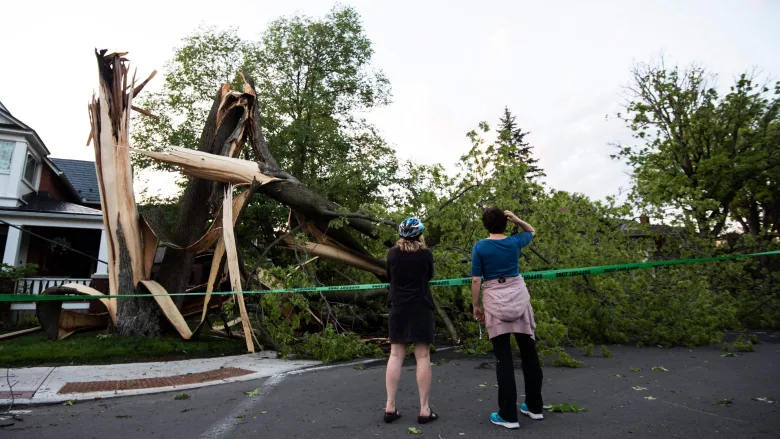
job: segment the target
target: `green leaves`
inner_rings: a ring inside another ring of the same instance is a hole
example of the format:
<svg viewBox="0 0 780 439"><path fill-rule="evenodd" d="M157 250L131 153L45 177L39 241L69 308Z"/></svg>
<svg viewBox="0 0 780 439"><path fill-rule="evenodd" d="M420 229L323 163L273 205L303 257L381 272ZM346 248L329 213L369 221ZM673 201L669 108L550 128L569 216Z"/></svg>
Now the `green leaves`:
<svg viewBox="0 0 780 439"><path fill-rule="evenodd" d="M559 413L574 413L584 411L586 411L586 409L567 403L561 403L563 404L550 405L546 405L542 407L550 412Z"/></svg>
<svg viewBox="0 0 780 439"><path fill-rule="evenodd" d="M257 389L253 389L255 390L245 392L245 395L252 397L261 395L262 393L259 388Z"/></svg>
<svg viewBox="0 0 780 439"><path fill-rule="evenodd" d="M731 403L733 402L729 399L724 399L719 401L710 403L711 405L720 406L725 406L733 404Z"/></svg>
<svg viewBox="0 0 780 439"><path fill-rule="evenodd" d="M652 369L652 371L661 372L666 372L669 370L662 366L653 366Z"/></svg>
<svg viewBox="0 0 780 439"><path fill-rule="evenodd" d="M420 429L413 427L409 427L408 429L408 433L411 434L418 435L422 434L422 431Z"/></svg>
<svg viewBox="0 0 780 439"><path fill-rule="evenodd" d="M647 390L647 389L648 388L639 386L635 386L631 388L636 391L640 391Z"/></svg>
<svg viewBox="0 0 780 439"><path fill-rule="evenodd" d="M553 366L556 367L579 368L584 366L584 363L581 361L573 359L570 355L562 351L558 353L559 357L553 361Z"/></svg>
<svg viewBox="0 0 780 439"><path fill-rule="evenodd" d="M377 349L361 342L358 336L354 333L336 332L330 324L320 333L306 334L300 349L304 353L325 363L342 360L346 360L361 357L377 356Z"/></svg>
<svg viewBox="0 0 780 439"><path fill-rule="evenodd" d="M754 352L755 348L751 340L748 339L742 335L740 335L737 340L732 343L732 347L735 351L740 352Z"/></svg>
<svg viewBox="0 0 780 439"><path fill-rule="evenodd" d="M190 399L190 395L189 395L185 393L180 393L182 394L179 394L174 397L174 400L186 400Z"/></svg>
<svg viewBox="0 0 780 439"><path fill-rule="evenodd" d="M630 366L630 368L629 368L632 372L636 372L637 373L642 371L642 369L634 366Z"/></svg>

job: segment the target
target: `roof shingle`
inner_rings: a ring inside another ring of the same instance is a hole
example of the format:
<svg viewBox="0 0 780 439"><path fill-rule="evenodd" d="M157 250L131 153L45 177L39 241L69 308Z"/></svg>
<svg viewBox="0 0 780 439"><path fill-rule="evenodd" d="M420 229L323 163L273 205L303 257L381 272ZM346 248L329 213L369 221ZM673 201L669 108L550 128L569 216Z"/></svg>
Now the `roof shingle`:
<svg viewBox="0 0 780 439"><path fill-rule="evenodd" d="M91 161L87 161L56 158L51 158L51 160L63 173L87 204L101 204L100 196L96 172L95 163Z"/></svg>

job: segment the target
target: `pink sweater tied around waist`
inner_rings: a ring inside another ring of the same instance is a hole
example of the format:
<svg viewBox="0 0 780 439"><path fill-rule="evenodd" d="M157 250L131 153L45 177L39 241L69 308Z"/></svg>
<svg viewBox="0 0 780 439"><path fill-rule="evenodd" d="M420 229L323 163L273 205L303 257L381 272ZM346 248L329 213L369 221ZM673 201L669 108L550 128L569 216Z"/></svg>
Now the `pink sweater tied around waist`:
<svg viewBox="0 0 780 439"><path fill-rule="evenodd" d="M534 339L536 326L532 306L530 302L530 295L522 276L508 278L502 283L497 279L482 282L483 306L485 313L485 322L489 338L508 333L518 333L529 334Z"/></svg>

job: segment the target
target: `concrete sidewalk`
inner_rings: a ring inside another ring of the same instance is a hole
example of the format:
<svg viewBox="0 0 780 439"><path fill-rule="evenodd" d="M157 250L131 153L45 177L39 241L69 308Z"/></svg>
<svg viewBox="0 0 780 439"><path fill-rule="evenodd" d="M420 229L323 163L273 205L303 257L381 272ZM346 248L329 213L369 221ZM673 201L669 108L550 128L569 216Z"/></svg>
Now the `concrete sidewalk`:
<svg viewBox="0 0 780 439"><path fill-rule="evenodd" d="M10 404L12 390L15 405L60 403L72 400L80 401L123 396L182 390L219 384L244 381L272 376L277 374L319 365L318 361L290 360L276 359L277 353L270 351L260 353L234 356L177 361L86 366L42 367L0 370L0 405Z"/></svg>

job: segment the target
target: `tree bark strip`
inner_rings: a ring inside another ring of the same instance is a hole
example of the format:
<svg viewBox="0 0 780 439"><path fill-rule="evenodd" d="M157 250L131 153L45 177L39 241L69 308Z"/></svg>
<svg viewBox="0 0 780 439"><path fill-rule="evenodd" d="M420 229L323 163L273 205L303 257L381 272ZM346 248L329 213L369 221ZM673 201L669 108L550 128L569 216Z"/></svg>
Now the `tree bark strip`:
<svg viewBox="0 0 780 439"><path fill-rule="evenodd" d="M241 280L238 264L238 256L235 244L235 238L233 230L234 224L233 212L230 195L234 187L228 186L223 198L224 202L223 207L223 239L225 243L228 271L230 279L232 291L242 291ZM252 331L250 326L243 295L239 292L236 296L242 321L242 325L246 341L247 349L251 354L255 352L254 344L252 338Z"/></svg>

